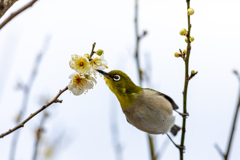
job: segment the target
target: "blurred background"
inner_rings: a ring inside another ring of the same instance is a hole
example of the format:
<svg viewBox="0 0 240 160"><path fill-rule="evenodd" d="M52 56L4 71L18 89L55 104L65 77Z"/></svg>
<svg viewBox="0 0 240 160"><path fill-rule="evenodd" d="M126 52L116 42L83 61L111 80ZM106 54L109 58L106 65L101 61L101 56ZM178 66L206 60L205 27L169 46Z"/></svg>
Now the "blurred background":
<svg viewBox="0 0 240 160"><path fill-rule="evenodd" d="M134 52L135 48L134 7L135 0L117 0L39 0L33 6L16 17L0 30L0 134L14 127L19 119L19 114L24 102L26 107L25 115L20 118L24 119L52 98L70 82L68 76L74 71L68 66L72 54L82 55L91 51L93 42L97 42L94 50L103 49L109 67L106 71L118 69L127 73L135 83L139 84ZM191 16L192 29L190 34L196 39L192 44L192 50L190 58L190 69L200 72L190 81L188 93L188 108L187 129L185 141L186 148L185 159L190 160L215 159L223 159L213 145L217 143L225 153L227 145L234 114L238 99L239 81L233 73L233 69L240 70L240 9L240 2L236 0L204 0L200 1L191 1L191 7L195 9L195 14ZM38 149L37 159L72 160L82 159L91 160L99 159L110 160L146 160L150 158L146 133L138 130L127 122L115 95L108 89L102 77L98 76L96 86L86 94L75 96L68 91L64 92L60 97L63 103L54 104L28 122L20 131L19 137L14 156L16 160L28 160L33 158L37 139ZM141 67L147 76L143 81L143 86L160 91L172 97L178 105L182 112L182 95L184 80L184 64L181 58L175 58L174 53L181 49L186 49L185 38L179 35L180 28L187 28L186 1L182 0L139 0L139 35L145 30L149 33L140 41L140 59ZM157 151L161 160L170 160L179 159L179 151L168 139L166 135L154 135ZM14 132L0 140L0 160L8 160L11 154ZM240 118L238 118L229 159L235 160L240 158ZM27 3L29 0L21 0L14 4L1 19L0 23L12 13ZM175 113L177 125L182 126L182 117ZM178 144L180 143L181 133L172 139ZM26 102L26 92L29 96ZM31 89L26 91L26 86ZM38 136L41 131L40 139Z"/></svg>

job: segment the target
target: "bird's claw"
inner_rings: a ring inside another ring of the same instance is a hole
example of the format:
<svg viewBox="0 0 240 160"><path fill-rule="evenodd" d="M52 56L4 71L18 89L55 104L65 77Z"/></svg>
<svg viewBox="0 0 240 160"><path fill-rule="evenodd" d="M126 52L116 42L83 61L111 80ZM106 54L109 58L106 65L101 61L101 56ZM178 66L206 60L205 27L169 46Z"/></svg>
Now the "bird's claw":
<svg viewBox="0 0 240 160"><path fill-rule="evenodd" d="M178 113L184 118L186 118L190 115L188 113Z"/></svg>
<svg viewBox="0 0 240 160"><path fill-rule="evenodd" d="M176 112L184 118L186 118L190 115L186 112L187 113L182 113L177 111Z"/></svg>
<svg viewBox="0 0 240 160"><path fill-rule="evenodd" d="M175 145L179 150L184 151L185 150L185 146L177 145Z"/></svg>

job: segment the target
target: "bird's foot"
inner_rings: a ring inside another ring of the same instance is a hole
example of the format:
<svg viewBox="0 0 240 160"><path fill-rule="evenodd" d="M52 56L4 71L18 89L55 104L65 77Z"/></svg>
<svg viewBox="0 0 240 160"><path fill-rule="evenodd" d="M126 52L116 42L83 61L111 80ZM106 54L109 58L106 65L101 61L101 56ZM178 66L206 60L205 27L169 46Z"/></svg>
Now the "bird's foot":
<svg viewBox="0 0 240 160"><path fill-rule="evenodd" d="M175 110L176 112L184 118L186 118L190 115L187 113L182 113Z"/></svg>
<svg viewBox="0 0 240 160"><path fill-rule="evenodd" d="M185 150L185 146L177 145L175 143L175 145L179 150L184 151Z"/></svg>
<svg viewBox="0 0 240 160"><path fill-rule="evenodd" d="M185 146L179 145L176 144L168 134L167 135L168 137L173 144L182 152L184 152L185 148Z"/></svg>

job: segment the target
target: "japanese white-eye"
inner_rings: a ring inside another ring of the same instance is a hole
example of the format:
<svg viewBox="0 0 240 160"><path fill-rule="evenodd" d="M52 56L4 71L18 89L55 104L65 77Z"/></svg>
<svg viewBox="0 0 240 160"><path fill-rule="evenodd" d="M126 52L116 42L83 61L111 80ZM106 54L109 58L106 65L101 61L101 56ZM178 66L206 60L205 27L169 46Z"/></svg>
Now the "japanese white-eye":
<svg viewBox="0 0 240 160"><path fill-rule="evenodd" d="M172 98L160 92L147 88L143 88L138 86L134 84L127 74L123 72L118 70L114 70L107 73L101 70L96 70L103 75L107 85L111 91L115 94L119 101L121 106L122 110L126 117L128 122L140 130L141 130L150 134L166 134L170 131L175 136L180 129L181 128L175 125L174 126L175 118L172 111L178 109L178 107Z"/></svg>

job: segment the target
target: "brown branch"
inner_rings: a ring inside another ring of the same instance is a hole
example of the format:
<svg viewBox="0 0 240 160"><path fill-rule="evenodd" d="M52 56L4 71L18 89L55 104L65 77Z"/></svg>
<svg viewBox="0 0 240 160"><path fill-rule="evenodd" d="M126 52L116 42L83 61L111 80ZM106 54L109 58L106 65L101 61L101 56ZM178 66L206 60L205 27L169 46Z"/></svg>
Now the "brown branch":
<svg viewBox="0 0 240 160"><path fill-rule="evenodd" d="M142 86L142 80L143 80L142 76L143 71L141 70L139 56L139 48L140 40L147 35L147 31L143 31L143 34L141 35L139 35L138 26L138 5L139 1L137 0L135 0L135 20L134 18L135 26L135 31L136 41L135 56L137 67L139 79L139 85ZM149 150L150 150L151 160L156 160L157 158L155 154L155 147L153 141L154 141L152 136L149 134L147 134L148 138Z"/></svg>
<svg viewBox="0 0 240 160"><path fill-rule="evenodd" d="M33 5L37 0L33 0L31 1L17 11L12 13L11 15L0 24L0 29L1 29L10 21L19 14L25 10Z"/></svg>
<svg viewBox="0 0 240 160"><path fill-rule="evenodd" d="M0 19L5 13L17 0L5 0L5 2L3 3L1 3L0 14ZM0 1L3 2L3 0Z"/></svg>
<svg viewBox="0 0 240 160"><path fill-rule="evenodd" d="M68 89L67 85L64 89L59 91L59 92L54 99L35 112L31 114L30 115L30 116L21 123L16 126L13 128L6 132L1 134L0 137L1 138L2 138L7 135L17 130L22 127L24 127L25 123L26 123L31 119L42 111L50 106L51 104L56 103L60 103L62 102L58 100L58 98L61 94L67 90L68 90Z"/></svg>
<svg viewBox="0 0 240 160"><path fill-rule="evenodd" d="M30 75L28 82L25 84L20 84L25 87L22 87L23 91L23 99L19 115L18 114L19 118L16 122L16 124L20 123L25 115L27 109L30 93L35 80L37 76L38 70L38 69L40 66L41 61L44 54L47 51L51 38L52 37L48 36L45 39L44 44L41 51L40 52L36 57L33 68ZM11 160L15 159L15 154L18 142L18 141L20 134L20 130L14 134L13 137L11 144L11 147L9 159Z"/></svg>
<svg viewBox="0 0 240 160"><path fill-rule="evenodd" d="M229 138L227 150L225 154L222 152L218 146L219 145L215 145L215 146L217 150L220 154L221 155L223 156L224 160L228 160L228 158L231 148L231 146L234 134L236 124L238 116L238 113L240 109L240 86L239 84L238 102L237 104L235 113L234 118L232 125L231 133ZM235 69L234 72L236 75L239 81L240 84L240 78L238 73Z"/></svg>
<svg viewBox="0 0 240 160"><path fill-rule="evenodd" d="M36 160L38 155L38 153L39 143L42 136L43 131L44 133L44 129L43 127L47 118L48 118L49 114L45 111L44 110L44 114L40 122L40 124L37 130L36 131L36 139L34 149L33 160Z"/></svg>

